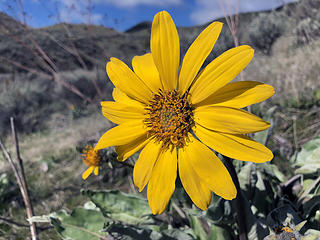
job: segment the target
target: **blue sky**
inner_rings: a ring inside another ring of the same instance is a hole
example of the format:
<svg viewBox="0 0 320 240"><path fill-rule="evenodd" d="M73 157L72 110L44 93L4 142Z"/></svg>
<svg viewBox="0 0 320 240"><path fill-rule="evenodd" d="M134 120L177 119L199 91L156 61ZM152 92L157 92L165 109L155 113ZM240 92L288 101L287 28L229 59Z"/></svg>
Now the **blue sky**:
<svg viewBox="0 0 320 240"><path fill-rule="evenodd" d="M127 29L142 21L152 21L154 15L161 10L166 10L171 14L177 26L190 26L202 24L223 16L225 11L225 13L238 11L241 12L246 12L270 9L280 6L284 2L289 2L293 0L21 0L22 5L25 13L27 23L34 27L39 27L51 25L59 22L80 23L90 23L99 24L122 31ZM22 20L23 16L19 2L19 0L0 0L0 11L3 11L17 19Z"/></svg>

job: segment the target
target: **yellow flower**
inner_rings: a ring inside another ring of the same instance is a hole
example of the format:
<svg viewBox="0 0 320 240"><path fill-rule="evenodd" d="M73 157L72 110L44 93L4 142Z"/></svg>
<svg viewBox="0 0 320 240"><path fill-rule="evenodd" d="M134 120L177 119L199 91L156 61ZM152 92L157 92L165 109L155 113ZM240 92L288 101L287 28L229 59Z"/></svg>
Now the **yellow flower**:
<svg viewBox="0 0 320 240"><path fill-rule="evenodd" d="M254 56L254 50L246 45L237 47L225 52L206 66L203 70L198 73L204 61L211 51L222 29L222 23L216 22L209 25L196 39L189 48L179 69L180 53L179 38L174 22L168 13L164 11L159 13L154 17L151 33L151 52L141 56L135 56L132 61L133 72L124 62L112 57L106 67L108 76L115 86L113 93L114 101L106 101L101 103L104 116L118 125L105 133L98 142L95 149L101 149L114 146L117 152L119 161L123 161L141 149L140 155L134 167L133 176L134 182L141 192L148 183L147 198L153 214L161 214L165 209L175 188L175 182L178 172L184 188L196 206L203 210L207 209L211 199L211 191L224 198L230 200L236 197L237 192L233 182L225 166L211 149L231 158L259 163L269 161L273 158L272 152L264 146L248 138L245 134L267 129L271 125L256 116L241 109L249 105L263 101L274 94L274 88L268 85L253 81L231 82L246 66Z"/></svg>
<svg viewBox="0 0 320 240"><path fill-rule="evenodd" d="M99 171L99 167L101 160L101 158L99 154L99 150L95 150L92 146L87 145L83 151L82 158L83 162L89 167L82 175L82 177L84 180L88 178L89 174L90 175L93 171L95 175L98 175Z"/></svg>

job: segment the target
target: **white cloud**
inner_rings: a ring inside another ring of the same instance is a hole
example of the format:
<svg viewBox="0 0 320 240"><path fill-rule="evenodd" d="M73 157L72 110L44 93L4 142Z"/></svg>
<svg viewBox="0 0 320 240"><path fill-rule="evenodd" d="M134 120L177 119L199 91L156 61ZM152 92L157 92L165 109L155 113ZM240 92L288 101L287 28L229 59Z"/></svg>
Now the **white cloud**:
<svg viewBox="0 0 320 240"><path fill-rule="evenodd" d="M61 21L66 22L83 22L88 23L90 20L90 23L94 24L98 24L102 21L103 17L101 14L94 13L89 11L88 8L88 1L70 0L64 0L60 2L59 17Z"/></svg>
<svg viewBox="0 0 320 240"><path fill-rule="evenodd" d="M86 22L90 19L91 23L96 24L101 23L103 19L103 15L91 12L91 14L88 10L88 0L51 0L52 2L59 3L60 8L59 9L59 20L66 22ZM139 5L160 6L169 6L182 4L182 0L91 0L91 6L102 5L112 5L117 7L124 8L134 7ZM34 0L32 1L38 1Z"/></svg>
<svg viewBox="0 0 320 240"><path fill-rule="evenodd" d="M194 11L190 15L191 20L196 24L202 24L210 21L224 16L224 12L221 6L221 2L223 4L226 14L230 13L233 14L237 12L237 3L238 5L238 12L248 12L257 11L275 8L279 6L285 2L291 2L295 0L267 0L269 1L263 0L195 0L195 7ZM229 3L229 9L226 3Z"/></svg>

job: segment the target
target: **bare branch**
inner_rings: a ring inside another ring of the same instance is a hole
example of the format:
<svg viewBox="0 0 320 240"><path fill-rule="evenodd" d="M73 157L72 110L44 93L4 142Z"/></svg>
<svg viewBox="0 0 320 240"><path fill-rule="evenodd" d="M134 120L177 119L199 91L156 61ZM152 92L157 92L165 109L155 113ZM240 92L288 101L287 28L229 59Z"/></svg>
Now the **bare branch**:
<svg viewBox="0 0 320 240"><path fill-rule="evenodd" d="M27 193L24 188L24 185L20 176L18 170L15 165L7 150L6 149L1 140L0 141L0 146L2 150L5 157L9 163L13 171L19 187L21 193L26 206L27 206L27 200L28 198ZM30 228L32 240L38 240L37 235L37 233L34 222L29 225ZM28 210L27 211L28 218L30 218L29 214L30 214Z"/></svg>
<svg viewBox="0 0 320 240"><path fill-rule="evenodd" d="M20 154L19 145L17 134L14 123L14 119L12 116L10 119L12 133L12 137L13 137L16 150L17 160L17 164L21 183L23 189L22 190L24 193L24 200L26 207L27 215L29 219L33 217L34 214L32 204L30 200L28 188L25 176L23 164ZM36 224L34 223L30 223L30 228L32 239L33 240L37 240L37 231Z"/></svg>
<svg viewBox="0 0 320 240"><path fill-rule="evenodd" d="M83 100L92 104L94 103L92 99L84 95L78 88L67 82L61 79L59 75L56 73L58 73L58 69L56 65L45 52L41 46L35 41L34 40L30 34L30 32L27 32L27 36L36 50L36 51L26 43L17 38L13 35L11 35L14 41L15 41L30 50L37 60L39 60L43 65L52 75L51 79L61 84L69 90L77 95L83 99ZM9 59L5 59L12 64L30 72L37 73L39 74L39 71L28 67L26 67L21 64L16 62ZM2 26L0 26L4 30L9 33L10 31ZM26 25L24 30L29 31L29 29ZM45 75L49 76L51 75L44 73L40 75Z"/></svg>
<svg viewBox="0 0 320 240"><path fill-rule="evenodd" d="M30 226L19 222L13 221L15 220L10 219L0 216L0 221L2 221L15 226L19 227L23 227L27 228ZM40 227L36 227L41 231L43 231L54 228L55 227L48 225L50 226Z"/></svg>

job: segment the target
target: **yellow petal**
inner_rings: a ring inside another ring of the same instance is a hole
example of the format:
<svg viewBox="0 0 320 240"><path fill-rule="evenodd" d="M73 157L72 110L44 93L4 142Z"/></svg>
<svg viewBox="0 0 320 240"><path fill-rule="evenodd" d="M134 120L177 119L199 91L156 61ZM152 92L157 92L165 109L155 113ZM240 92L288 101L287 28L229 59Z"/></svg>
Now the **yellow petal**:
<svg viewBox="0 0 320 240"><path fill-rule="evenodd" d="M135 184L139 189L140 193L142 191L148 182L151 176L152 172L153 169L160 152L161 144L157 143L156 144L154 140L151 140L144 148L141 152L137 161L135 164L133 174L133 179Z"/></svg>
<svg viewBox="0 0 320 240"><path fill-rule="evenodd" d="M141 119L141 120L145 118L144 113L145 112L143 107L140 107L132 106L116 102L110 101L103 101L102 103L101 101L102 111L103 115L108 119L113 122L117 124L123 123L124 122L133 120L137 119Z"/></svg>
<svg viewBox="0 0 320 240"><path fill-rule="evenodd" d="M94 170L94 174L97 175L99 174L99 167L95 167Z"/></svg>
<svg viewBox="0 0 320 240"><path fill-rule="evenodd" d="M273 87L269 85L258 82L252 81L242 81L238 82L233 82L226 85L207 98L203 101L195 105L197 107L207 105L226 106L236 108L241 108L257 103L261 102L272 96L275 92Z"/></svg>
<svg viewBox="0 0 320 240"><path fill-rule="evenodd" d="M191 87L190 91L192 104L196 104L202 101L211 95L236 77L248 64L251 60L254 54L254 50L249 46L244 45L229 50L225 52L221 55L208 64L203 71L201 71L194 83Z"/></svg>
<svg viewBox="0 0 320 240"><path fill-rule="evenodd" d="M213 191L216 194L228 200L232 200L236 197L237 191L230 175L226 168L219 158L207 147L203 144L197 140L190 134L189 135L190 142L180 151L184 151L183 155L185 159L187 159L191 166L198 175L205 183L209 189Z"/></svg>
<svg viewBox="0 0 320 240"><path fill-rule="evenodd" d="M117 88L114 88L112 93L113 99L117 102L128 105L133 106L140 108L144 108L146 106L140 102L133 99L127 96L127 95Z"/></svg>
<svg viewBox="0 0 320 240"><path fill-rule="evenodd" d="M112 81L116 88L118 88L130 97L145 104L152 96L152 92L136 74L123 62L115 58L111 58L106 67L107 73L111 81Z"/></svg>
<svg viewBox="0 0 320 240"><path fill-rule="evenodd" d="M175 183L177 172L177 153L175 147L172 151L168 150L160 153L160 154L153 169L151 177L148 184L147 195L148 200L151 210L153 214L161 214L165 209L174 191L175 187Z"/></svg>
<svg viewBox="0 0 320 240"><path fill-rule="evenodd" d="M208 146L221 154L234 159L245 161L249 161L259 163L261 163L272 160L273 154L270 150L263 145L243 135L237 135L222 133L218 133L204 128L197 124L193 130L196 135L202 142Z"/></svg>
<svg viewBox="0 0 320 240"><path fill-rule="evenodd" d="M92 166L88 168L82 175L83 180L86 180L88 177L93 171L95 167L96 166Z"/></svg>
<svg viewBox="0 0 320 240"><path fill-rule="evenodd" d="M256 132L264 130L270 127L270 123L267 122L258 117L243 110L234 108L218 106L203 106L195 109L194 114L194 118L195 122L199 124L208 129L220 132L226 133L239 134L243 134Z"/></svg>
<svg viewBox="0 0 320 240"><path fill-rule="evenodd" d="M135 56L132 61L132 66L134 71L139 78L144 81L145 84L155 93L157 93L159 89L163 89L160 79L159 73L154 63L151 53L147 53L147 54L140 56Z"/></svg>
<svg viewBox="0 0 320 240"><path fill-rule="evenodd" d="M131 120L133 121L126 122L119 125L107 131L99 140L95 148L95 150L106 148L111 146L115 146L127 144L140 137L146 134L146 130L145 126L142 121L143 120Z"/></svg>
<svg viewBox="0 0 320 240"><path fill-rule="evenodd" d="M121 162L125 161L128 158L141 149L148 143L149 139L147 138L147 134L140 137L129 143L123 145L117 146L115 146L115 150L117 154L117 160Z"/></svg>
<svg viewBox="0 0 320 240"><path fill-rule="evenodd" d="M189 196L196 206L203 210L207 209L210 203L212 195L210 190L203 181L198 175L193 168L186 153L185 149L180 148L179 150L178 157L179 161L178 163L179 171L179 175L183 186L185 190Z"/></svg>
<svg viewBox="0 0 320 240"><path fill-rule="evenodd" d="M180 93L183 94L185 93L191 84L205 60L210 53L221 31L223 23L218 22L214 22L204 29L192 44L189 48L185 55L182 63L180 72L179 77L179 86L178 88Z"/></svg>
<svg viewBox="0 0 320 240"><path fill-rule="evenodd" d="M180 51L179 38L176 27L170 15L165 11L163 11L156 14L152 23L150 47L154 62L158 70L162 84L165 90L169 90L176 89L180 57Z"/></svg>

